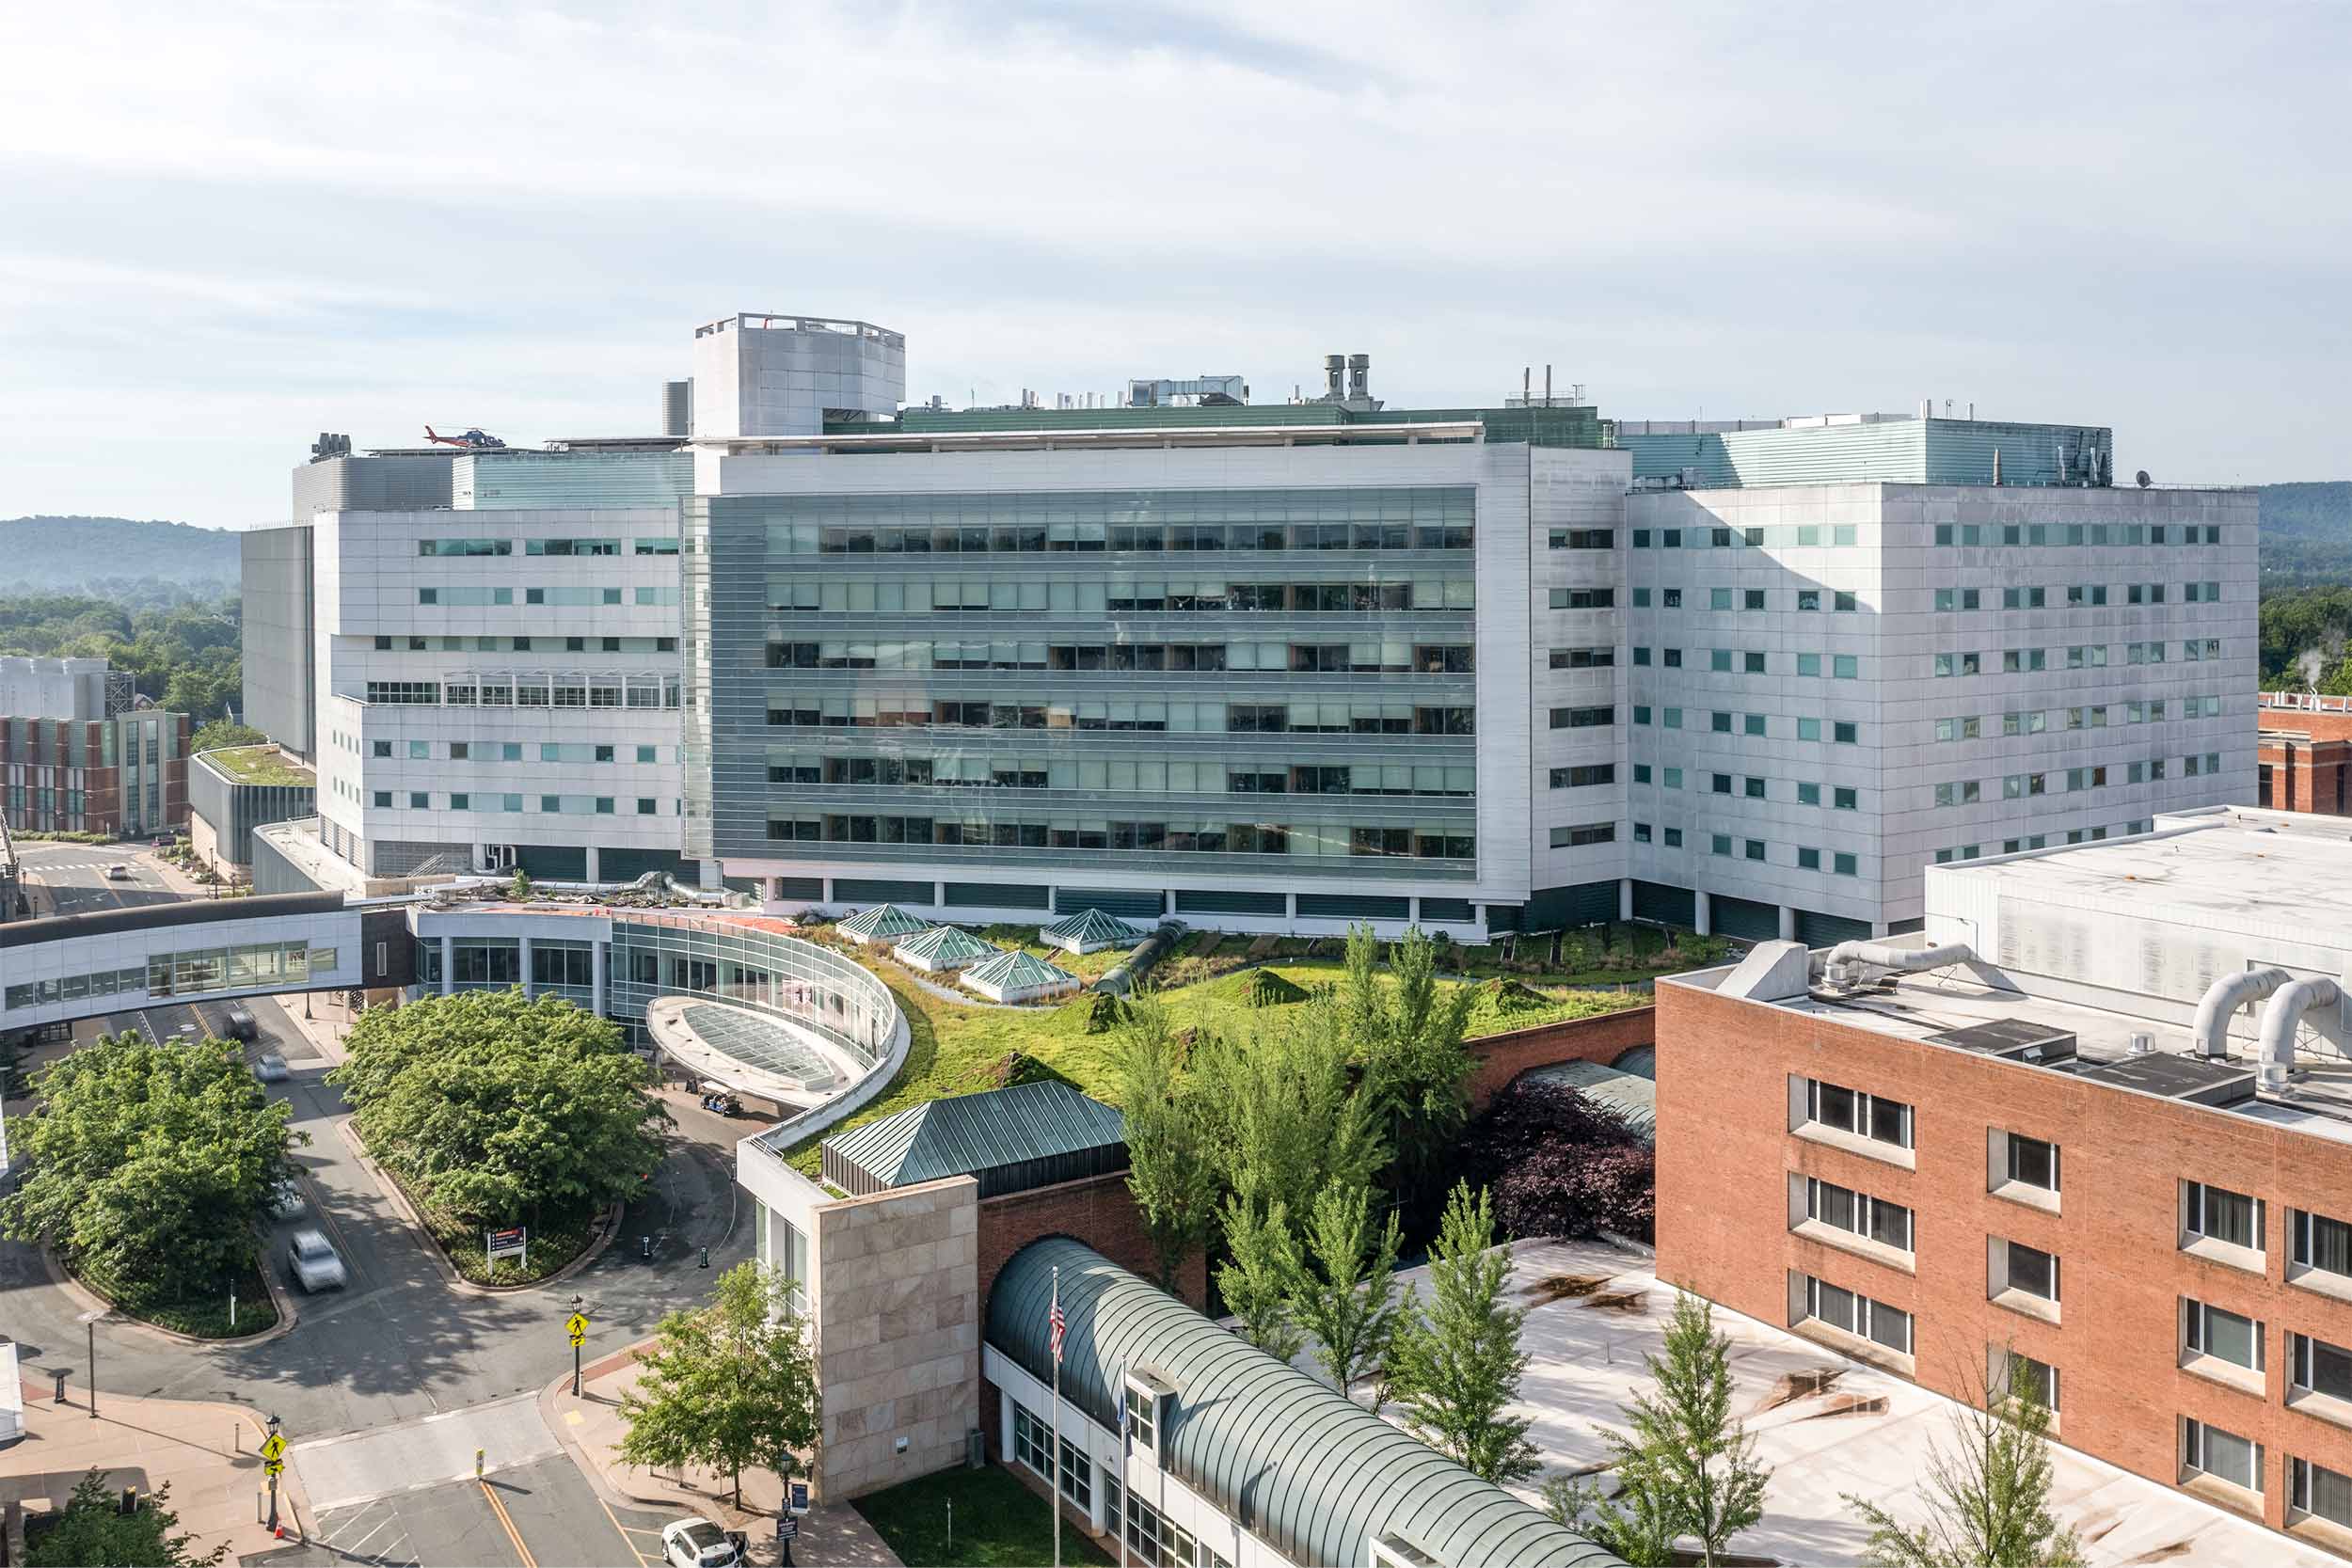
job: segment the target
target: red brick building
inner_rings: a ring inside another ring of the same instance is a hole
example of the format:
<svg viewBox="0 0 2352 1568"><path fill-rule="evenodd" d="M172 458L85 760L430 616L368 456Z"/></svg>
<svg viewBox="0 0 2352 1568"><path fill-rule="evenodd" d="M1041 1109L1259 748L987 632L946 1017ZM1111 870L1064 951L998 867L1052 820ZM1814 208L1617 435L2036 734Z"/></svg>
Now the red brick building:
<svg viewBox="0 0 2352 1568"><path fill-rule="evenodd" d="M2273 809L2338 816L2352 816L2352 698L2294 692L2263 692L2258 702L2258 752L2259 805Z"/></svg>
<svg viewBox="0 0 2352 1568"><path fill-rule="evenodd" d="M2229 1035L2233 1015L2064 983L2052 974L2105 940L2087 927L2067 932L2048 959L2027 945L2055 926L2056 897L1994 913L1985 875L2020 867L1999 861L1981 870L1930 874L1930 941L1976 929L1990 958L1960 945L1916 974L1770 942L1739 965L1660 982L1657 1010L1658 1276L1964 1401L2014 1376L2031 1377L2056 1406L2058 1441L2328 1548L2352 1553L2352 1068L2333 1047L2341 1030L2331 991L2319 991L2286 1093L2264 1086L2254 1056ZM2226 954L2211 962L2213 989L2278 987ZM2147 960L2153 938L2120 931L2124 961ZM2145 880L2122 861L2085 871ZM2298 953L2297 974L2323 967ZM2155 862L2161 838L2136 852Z"/></svg>
<svg viewBox="0 0 2352 1568"><path fill-rule="evenodd" d="M0 808L17 832L77 832L140 837L183 829L188 824L189 715L136 708L104 719L0 718Z"/></svg>

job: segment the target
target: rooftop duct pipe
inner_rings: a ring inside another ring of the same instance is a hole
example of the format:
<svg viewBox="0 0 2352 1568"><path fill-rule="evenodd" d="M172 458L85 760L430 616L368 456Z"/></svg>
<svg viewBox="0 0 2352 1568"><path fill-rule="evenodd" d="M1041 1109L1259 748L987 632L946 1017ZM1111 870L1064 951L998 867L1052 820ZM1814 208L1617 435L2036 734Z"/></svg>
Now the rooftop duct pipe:
<svg viewBox="0 0 2352 1568"><path fill-rule="evenodd" d="M2223 975L2210 986L2199 1003L2191 1031L2201 1056L2218 1058L2228 1055L2228 1036L2231 1022L2240 1008L2269 996L2296 978L2282 969L2267 968Z"/></svg>
<svg viewBox="0 0 2352 1568"><path fill-rule="evenodd" d="M1851 966L1864 965L1902 973L1914 974L1978 960L1971 946L1957 942L1914 949L1869 942L1855 941L1840 943L1829 950L1821 974L1835 983L1851 973Z"/></svg>
<svg viewBox="0 0 2352 1568"><path fill-rule="evenodd" d="M1333 402L1342 401L1345 395L1346 356L1338 353L1325 356L1325 365L1327 379L1327 396Z"/></svg>
<svg viewBox="0 0 2352 1568"><path fill-rule="evenodd" d="M2312 1008L2337 1004L2343 995L2337 982L2324 978L2296 978L2277 990L2264 1010L2259 1032L2260 1087L2275 1093L2286 1090L2295 1059L2295 1041L2304 1015Z"/></svg>

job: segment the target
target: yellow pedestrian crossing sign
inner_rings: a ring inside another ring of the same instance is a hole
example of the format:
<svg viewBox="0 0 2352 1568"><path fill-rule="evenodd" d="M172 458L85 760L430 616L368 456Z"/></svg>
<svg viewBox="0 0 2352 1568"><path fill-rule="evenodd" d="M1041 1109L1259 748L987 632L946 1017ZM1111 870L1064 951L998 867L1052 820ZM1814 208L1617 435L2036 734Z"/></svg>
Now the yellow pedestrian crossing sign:
<svg viewBox="0 0 2352 1568"><path fill-rule="evenodd" d="M271 1458L264 1461L264 1473L273 1479L282 1475L284 1465L283 1459Z"/></svg>
<svg viewBox="0 0 2352 1568"><path fill-rule="evenodd" d="M271 1433L261 1448L261 1453L264 1460L274 1465L282 1465L282 1457L287 1446L282 1434Z"/></svg>
<svg viewBox="0 0 2352 1568"><path fill-rule="evenodd" d="M565 1327L570 1344L576 1348L581 1345L590 1322L585 1315L576 1311L565 1320Z"/></svg>

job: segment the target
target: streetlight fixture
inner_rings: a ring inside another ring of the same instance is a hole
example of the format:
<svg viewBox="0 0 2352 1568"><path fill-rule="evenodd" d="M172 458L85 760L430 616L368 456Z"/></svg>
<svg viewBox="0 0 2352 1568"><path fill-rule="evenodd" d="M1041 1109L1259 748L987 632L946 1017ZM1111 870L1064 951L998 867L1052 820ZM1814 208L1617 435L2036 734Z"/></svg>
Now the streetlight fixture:
<svg viewBox="0 0 2352 1568"><path fill-rule="evenodd" d="M273 1413L266 1421L269 1441L264 1445L265 1465L269 1481L268 1527L275 1531L278 1523L278 1479L282 1466L282 1445L277 1441L279 1437L280 1418Z"/></svg>
<svg viewBox="0 0 2352 1568"><path fill-rule="evenodd" d="M101 1308L81 1313L78 1318L86 1326L87 1337L88 1393L89 1419L98 1419L95 1366L95 1325L110 1316L110 1309Z"/></svg>
<svg viewBox="0 0 2352 1568"><path fill-rule="evenodd" d="M581 1354L580 1335L576 1330L571 1334L574 1355L574 1375L572 1392L574 1399L580 1399L581 1389ZM580 1320L584 1298L576 1292L569 1300L570 1315L567 1319L567 1328Z"/></svg>

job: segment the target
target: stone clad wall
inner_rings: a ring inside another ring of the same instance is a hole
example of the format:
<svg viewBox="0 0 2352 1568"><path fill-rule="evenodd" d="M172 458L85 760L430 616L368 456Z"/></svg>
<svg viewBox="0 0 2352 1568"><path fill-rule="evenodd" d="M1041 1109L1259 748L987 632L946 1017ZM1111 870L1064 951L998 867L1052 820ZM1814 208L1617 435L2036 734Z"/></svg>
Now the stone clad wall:
<svg viewBox="0 0 2352 1568"><path fill-rule="evenodd" d="M977 1183L966 1176L822 1206L815 1212L822 1414L821 1493L840 1500L963 1462L968 1432L977 1424L979 1303L977 1265Z"/></svg>

